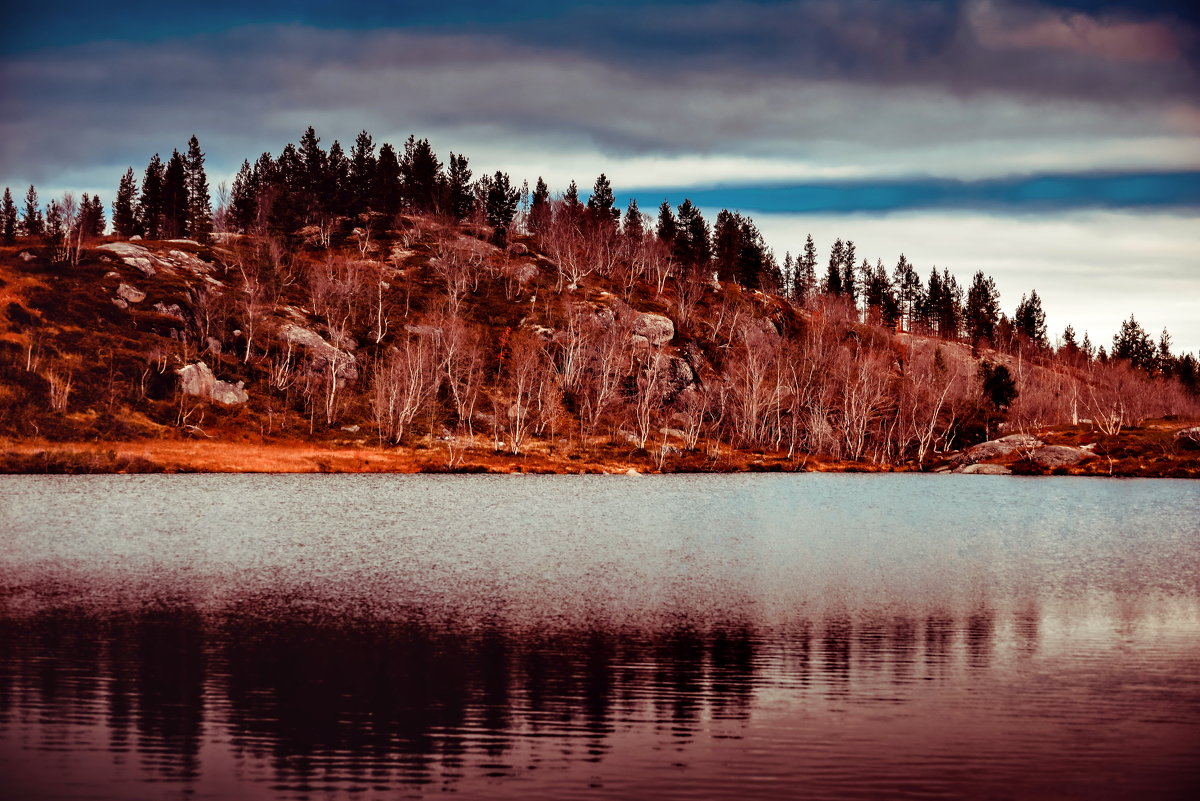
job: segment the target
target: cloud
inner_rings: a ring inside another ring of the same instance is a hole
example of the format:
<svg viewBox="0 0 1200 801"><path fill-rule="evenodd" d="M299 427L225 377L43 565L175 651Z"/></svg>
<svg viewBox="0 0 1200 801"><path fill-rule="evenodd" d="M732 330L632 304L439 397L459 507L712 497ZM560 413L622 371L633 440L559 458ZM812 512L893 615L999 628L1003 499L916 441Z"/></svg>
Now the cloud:
<svg viewBox="0 0 1200 801"><path fill-rule="evenodd" d="M697 165L693 182L739 177L712 170L714 163L741 164L754 176L778 169L777 178L913 173L958 177L1072 169L1186 169L1200 166L1196 102L1144 100L1062 102L1044 97L1018 97L996 92L956 96L926 85L882 85L845 79L814 79L771 69L748 79L746 65L670 74L564 47L546 48L491 35L382 31L330 31L298 26L255 26L222 33L154 43L96 43L0 61L0 81L7 89L0 101L0 182L69 182L70 173L103 166L119 172L199 135L215 170L234 171L242 159L278 149L312 123L329 143L336 136L346 143L362 127L381 139L401 140L413 132L434 138L438 149L465 152L484 168L528 166L530 153L549 164L581 165L571 178L618 171L626 159L650 171L638 184L660 183L669 166ZM702 19L694 24L705 36L713 24Z"/></svg>
<svg viewBox="0 0 1200 801"><path fill-rule="evenodd" d="M801 251L807 234L811 233L823 258L835 237L854 239L859 258L881 259L890 270L903 252L925 279L932 267L949 268L962 285L979 269L996 278L1003 308L1011 316L1023 293L1036 289L1043 302L1052 338L1071 323L1081 337L1086 330L1094 344L1108 347L1121 322L1131 314L1156 338L1165 326L1171 333L1175 352L1200 352L1200 319L1196 314L1196 254L1200 252L1200 229L1193 214L1090 211L1017 218L970 212L922 211L878 217L863 215L754 215L758 226L778 254Z"/></svg>

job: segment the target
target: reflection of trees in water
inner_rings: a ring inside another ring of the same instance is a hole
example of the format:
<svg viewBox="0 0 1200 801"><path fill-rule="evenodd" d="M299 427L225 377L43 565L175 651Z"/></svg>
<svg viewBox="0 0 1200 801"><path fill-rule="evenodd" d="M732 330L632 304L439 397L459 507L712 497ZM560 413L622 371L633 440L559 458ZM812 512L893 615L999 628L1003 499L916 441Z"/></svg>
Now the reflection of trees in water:
<svg viewBox="0 0 1200 801"><path fill-rule="evenodd" d="M682 623L659 633L604 631L517 633L499 627L451 632L412 626L344 626L291 622L205 621L190 612L143 614L117 621L60 616L0 625L0 722L12 722L34 709L43 721L105 725L112 752L137 750L147 772L181 781L199 775L202 733L225 734L236 757L267 759L280 786L301 788L341 782L377 784L442 781L480 769L504 775L531 749L543 748L576 761L605 759L614 730L646 726L683 748L720 721L748 720L758 687L777 686L837 699L882 682L903 686L924 663L923 677L947 680L955 660L983 670L990 664L995 628L993 611L983 605L958 618L944 612L886 616L835 615L767 633L745 624L709 629ZM1038 638L1036 609L1017 614L1014 638L1025 649Z"/></svg>

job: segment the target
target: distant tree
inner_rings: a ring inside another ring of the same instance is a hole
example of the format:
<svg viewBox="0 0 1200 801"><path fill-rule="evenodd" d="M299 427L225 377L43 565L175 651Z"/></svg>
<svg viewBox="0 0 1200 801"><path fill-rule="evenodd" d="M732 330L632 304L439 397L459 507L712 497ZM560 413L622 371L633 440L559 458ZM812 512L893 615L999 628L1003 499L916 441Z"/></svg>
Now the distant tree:
<svg viewBox="0 0 1200 801"><path fill-rule="evenodd" d="M154 154L144 173L138 207L140 218L140 230L147 239L158 239L162 237L164 206L164 192L165 168L158 154Z"/></svg>
<svg viewBox="0 0 1200 801"><path fill-rule="evenodd" d="M350 213L355 215L367 212L375 201L374 183L377 170L377 161L373 139L364 129L357 136L350 155L348 196Z"/></svg>
<svg viewBox="0 0 1200 801"><path fill-rule="evenodd" d="M674 251L677 261L707 278L712 254L709 227L700 210L686 197L678 207L678 227L675 240Z"/></svg>
<svg viewBox="0 0 1200 801"><path fill-rule="evenodd" d="M893 272L893 279L892 283L900 315L899 320L905 331L913 331L919 319L919 312L924 302L924 290L922 282L914 267L902 253Z"/></svg>
<svg viewBox="0 0 1200 801"><path fill-rule="evenodd" d="M737 269L737 277L742 286L761 291L773 291L778 288L779 282L778 268L768 251L759 231L753 222L748 218L736 214L739 218L739 247Z"/></svg>
<svg viewBox="0 0 1200 801"><path fill-rule="evenodd" d="M733 282L738 280L738 269L741 247L741 234L740 215L736 215L723 208L718 214L715 221L712 235L713 241L712 245L713 263L719 282Z"/></svg>
<svg viewBox="0 0 1200 801"><path fill-rule="evenodd" d="M588 213L593 222L606 230L613 230L620 216L620 210L615 207L615 200L610 181L602 172L595 181L592 192L587 202Z"/></svg>
<svg viewBox="0 0 1200 801"><path fill-rule="evenodd" d="M641 244L645 236L645 221L635 198L631 198L628 203L622 226L622 232L631 245Z"/></svg>
<svg viewBox="0 0 1200 801"><path fill-rule="evenodd" d="M539 235L546 231L551 223L552 213L548 186L539 175L533 192L529 216L529 229L532 234Z"/></svg>
<svg viewBox="0 0 1200 801"><path fill-rule="evenodd" d="M66 234L67 224L67 212L57 199L52 199L47 205L43 235L48 242L53 244L57 247L63 243ZM68 193L66 197L70 200L70 204L73 208L73 200Z"/></svg>
<svg viewBox="0 0 1200 801"><path fill-rule="evenodd" d="M495 228L494 241L502 247L507 241L508 231L515 216L520 194L518 189L512 187L507 173L497 171L491 179L488 191L485 211L488 223Z"/></svg>
<svg viewBox="0 0 1200 801"><path fill-rule="evenodd" d="M327 154L325 171L322 177L322 186L318 198L318 206L328 217L340 217L351 213L350 166L350 162L338 140L334 140Z"/></svg>
<svg viewBox="0 0 1200 801"><path fill-rule="evenodd" d="M114 234L121 238L128 238L140 232L136 203L137 183L131 166L122 177L119 182L112 209L112 217Z"/></svg>
<svg viewBox="0 0 1200 801"><path fill-rule="evenodd" d="M1013 323L1018 334L1026 339L1037 347L1047 347L1048 343L1044 312L1037 291L1033 290L1027 299L1024 295L1014 314Z"/></svg>
<svg viewBox="0 0 1200 801"><path fill-rule="evenodd" d="M1128 361L1135 368L1149 372L1153 372L1155 368L1156 350L1153 341L1137 322L1132 314L1122 325L1120 331L1114 336L1110 358Z"/></svg>
<svg viewBox="0 0 1200 801"><path fill-rule="evenodd" d="M983 341L991 342L995 339L997 325L999 321L999 294L993 280L981 271L977 271L968 292L964 314L964 321L968 336L972 343Z"/></svg>
<svg viewBox="0 0 1200 801"><path fill-rule="evenodd" d="M817 263L816 249L812 237L808 234L802 255L797 257L794 268L792 295L793 301L801 306L806 305L812 298L816 290L816 279L815 270Z"/></svg>
<svg viewBox="0 0 1200 801"><path fill-rule="evenodd" d="M843 293L842 276L842 268L844 259L845 249L843 241L839 237L831 249L825 281L824 290L827 295L839 296Z"/></svg>
<svg viewBox="0 0 1200 801"><path fill-rule="evenodd" d="M1155 361L1157 370L1163 377L1170 378L1175 372L1176 361L1171 352L1171 337L1168 330L1164 328L1160 335Z"/></svg>
<svg viewBox="0 0 1200 801"><path fill-rule="evenodd" d="M416 140L411 134L406 142L404 152L399 162L402 186L402 196L409 209L421 213L429 213L435 211L438 189L442 179L442 166L427 139Z"/></svg>
<svg viewBox="0 0 1200 801"><path fill-rule="evenodd" d="M194 135L189 139L187 156L185 161L187 194L186 228L188 236L202 242L207 241L212 231L212 213L211 198L204 163L204 154L201 150L197 137Z"/></svg>
<svg viewBox="0 0 1200 801"><path fill-rule="evenodd" d="M864 303L867 309L867 320L890 327L894 327L899 317L899 309L887 271L881 260L877 260L876 265L871 270L863 288Z"/></svg>
<svg viewBox="0 0 1200 801"><path fill-rule="evenodd" d="M326 198L328 155L320 146L320 140L313 127L309 126L301 137L297 151L298 166L294 190L297 195L297 208L302 222L308 224L313 223Z"/></svg>
<svg viewBox="0 0 1200 801"><path fill-rule="evenodd" d="M853 240L846 240L843 249L841 271L842 269L841 286L842 294L846 295L852 304L856 302L858 291L855 278L856 258L856 249Z"/></svg>
<svg viewBox="0 0 1200 801"><path fill-rule="evenodd" d="M935 311L938 332L941 337L948 339L957 339L960 335L962 324L962 310L963 300L962 291L955 276L950 273L948 268L944 268L941 280L941 297Z"/></svg>
<svg viewBox="0 0 1200 801"><path fill-rule="evenodd" d="M85 192L81 198L78 214L77 224L79 233L79 242L83 242L103 236L106 222L103 204L98 194L90 196Z"/></svg>
<svg viewBox="0 0 1200 801"><path fill-rule="evenodd" d="M36 190L31 184L25 196L25 201L21 223L21 227L25 236L30 237L39 237L44 233L45 225Z"/></svg>
<svg viewBox="0 0 1200 801"><path fill-rule="evenodd" d="M4 192L2 204L0 204L0 236L6 244L10 244L15 240L18 220L17 209L12 197L11 191L7 186Z"/></svg>
<svg viewBox="0 0 1200 801"><path fill-rule="evenodd" d="M403 199L400 164L393 147L388 143L384 143L380 149L373 181L373 200L371 206L372 210L383 214L390 219L399 211Z"/></svg>
<svg viewBox="0 0 1200 801"><path fill-rule="evenodd" d="M162 188L162 228L159 233L161 238L168 239L188 236L187 226L189 210L188 176L184 159L176 149L168 162L164 174Z"/></svg>
<svg viewBox="0 0 1200 801"><path fill-rule="evenodd" d="M678 224L672 206L668 201L664 200L660 205L656 228L656 234L660 241L672 249L678 235Z"/></svg>
<svg viewBox="0 0 1200 801"><path fill-rule="evenodd" d="M449 161L448 185L447 194L447 213L456 220L462 220L470 216L474 209L474 197L470 189L470 180L473 172L469 169L467 156L460 154L456 155L451 151Z"/></svg>

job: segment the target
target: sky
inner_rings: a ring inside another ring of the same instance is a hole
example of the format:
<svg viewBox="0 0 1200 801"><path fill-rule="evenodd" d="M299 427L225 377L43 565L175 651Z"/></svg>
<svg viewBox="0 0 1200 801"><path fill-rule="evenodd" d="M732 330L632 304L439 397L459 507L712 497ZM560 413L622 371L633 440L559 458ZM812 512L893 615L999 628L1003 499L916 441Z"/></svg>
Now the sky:
<svg viewBox="0 0 1200 801"><path fill-rule="evenodd" d="M922 274L947 267L965 284L979 268L994 276L1009 314L1028 290L1039 291L1053 336L1069 325L1105 345L1130 313L1154 336L1169 328L1176 351L1200 352L1200 14L1194 4L1159 0L840 0L652 2L334 2L330 0L86 3L62 0L51 13L33 4L8 4L0 37L0 183L18 195L32 182L44 197L98 190L108 203L128 165L140 175L151 155L184 148L193 132L206 150L211 186L230 178L244 159L279 150L313 124L325 145L368 129L377 142L427 136L444 161L450 151L468 154L476 174L504 169L517 181L543 176L555 192L574 179L585 192L601 171L609 175L620 203L635 197L645 212L690 196L711 218L723 206L752 215L780 260L812 235L823 257L835 238L854 239L859 255L893 266L902 252Z"/></svg>

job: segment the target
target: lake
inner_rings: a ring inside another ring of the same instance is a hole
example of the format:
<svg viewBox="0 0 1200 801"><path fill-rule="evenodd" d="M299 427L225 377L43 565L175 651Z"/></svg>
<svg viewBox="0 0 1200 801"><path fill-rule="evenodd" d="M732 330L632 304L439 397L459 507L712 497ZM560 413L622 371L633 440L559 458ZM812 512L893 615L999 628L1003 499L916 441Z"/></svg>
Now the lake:
<svg viewBox="0 0 1200 801"><path fill-rule="evenodd" d="M593 798L1194 798L1200 790L1200 482L967 476L802 474L660 476L396 476L366 475L0 476L0 796L24 799L310 799L431 797L550 799Z"/></svg>

